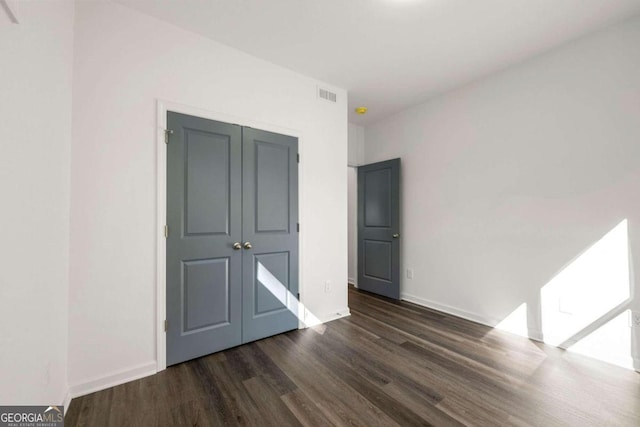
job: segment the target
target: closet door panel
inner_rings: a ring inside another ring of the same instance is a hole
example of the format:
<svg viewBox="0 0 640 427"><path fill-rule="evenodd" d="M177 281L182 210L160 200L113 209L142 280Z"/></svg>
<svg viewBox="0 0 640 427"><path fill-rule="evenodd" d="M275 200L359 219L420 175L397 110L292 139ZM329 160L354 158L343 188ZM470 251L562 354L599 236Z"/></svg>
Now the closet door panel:
<svg viewBox="0 0 640 427"><path fill-rule="evenodd" d="M243 128L243 252L243 342L248 342L298 328L298 202L297 198L298 190L297 138L248 128Z"/></svg>
<svg viewBox="0 0 640 427"><path fill-rule="evenodd" d="M233 243L241 240L241 190L242 153L241 127L171 112L168 115L168 127L173 131L167 146L167 219L168 224L166 285L167 299L167 366L241 344L242 316L241 286L242 251L233 249Z"/></svg>

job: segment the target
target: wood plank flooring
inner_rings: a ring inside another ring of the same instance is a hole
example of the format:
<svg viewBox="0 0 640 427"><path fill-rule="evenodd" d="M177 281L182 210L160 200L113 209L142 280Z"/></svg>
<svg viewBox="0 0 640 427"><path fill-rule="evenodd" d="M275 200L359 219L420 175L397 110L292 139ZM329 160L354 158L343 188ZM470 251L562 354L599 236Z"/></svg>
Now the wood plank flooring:
<svg viewBox="0 0 640 427"><path fill-rule="evenodd" d="M159 374L75 399L71 403L65 421L67 426L216 426L239 425L272 426L407 426L419 425L452 426L466 425L489 426L513 425L518 426L640 426L640 374L580 356L406 302L398 302L350 289L348 298L352 316L312 328L283 334L171 367Z"/></svg>

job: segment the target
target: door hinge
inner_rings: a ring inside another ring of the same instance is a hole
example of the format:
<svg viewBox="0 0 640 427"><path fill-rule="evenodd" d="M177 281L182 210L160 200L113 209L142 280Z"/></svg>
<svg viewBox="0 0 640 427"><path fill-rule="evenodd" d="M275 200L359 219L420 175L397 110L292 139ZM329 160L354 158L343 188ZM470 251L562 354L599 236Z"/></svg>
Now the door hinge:
<svg viewBox="0 0 640 427"><path fill-rule="evenodd" d="M169 142L169 137L172 133L173 135L173 130L167 129L165 131L165 144L168 144Z"/></svg>
<svg viewBox="0 0 640 427"><path fill-rule="evenodd" d="M300 232L300 225L301 224L297 223L297 232Z"/></svg>
<svg viewBox="0 0 640 427"><path fill-rule="evenodd" d="M300 293L297 293L297 298L299 302L300 300Z"/></svg>
<svg viewBox="0 0 640 427"><path fill-rule="evenodd" d="M167 332L168 328L168 320L165 320L164 323L164 331Z"/></svg>
<svg viewBox="0 0 640 427"><path fill-rule="evenodd" d="M297 163L300 163L300 155L298 152L297 157Z"/></svg>
<svg viewBox="0 0 640 427"><path fill-rule="evenodd" d="M169 236L169 229L168 225L165 225L164 228L164 234L165 238L168 238Z"/></svg>

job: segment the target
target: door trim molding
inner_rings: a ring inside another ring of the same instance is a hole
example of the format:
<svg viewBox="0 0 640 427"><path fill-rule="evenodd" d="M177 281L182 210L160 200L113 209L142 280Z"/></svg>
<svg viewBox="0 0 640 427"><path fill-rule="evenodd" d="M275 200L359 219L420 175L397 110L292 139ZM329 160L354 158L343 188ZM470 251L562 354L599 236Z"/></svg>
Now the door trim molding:
<svg viewBox="0 0 640 427"><path fill-rule="evenodd" d="M164 322L166 318L166 245L165 232L167 201L166 193L167 189L167 154L165 140L165 131L167 127L167 112L171 111L207 119L250 127L298 138L298 152L301 158L298 167L298 216L300 224L304 224L303 200L304 196L303 187L304 149L303 136L302 132L275 124L257 121L252 119L204 109L161 99L156 99L156 138L155 143L156 151L156 222L155 226L156 250L156 313L155 324L156 346L156 373L166 369L166 335L164 329ZM301 272L304 258L304 225L298 235L299 267L298 277L300 300L298 328L303 328L306 312L304 304L304 285Z"/></svg>

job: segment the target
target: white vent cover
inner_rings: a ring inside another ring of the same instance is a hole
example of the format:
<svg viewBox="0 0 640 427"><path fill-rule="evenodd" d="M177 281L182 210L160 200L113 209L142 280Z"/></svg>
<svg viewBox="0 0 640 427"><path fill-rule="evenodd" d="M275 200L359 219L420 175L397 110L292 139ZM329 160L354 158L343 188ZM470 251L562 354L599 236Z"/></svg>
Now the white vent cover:
<svg viewBox="0 0 640 427"><path fill-rule="evenodd" d="M318 97L334 103L337 102L337 95L334 93L326 89L318 87Z"/></svg>

